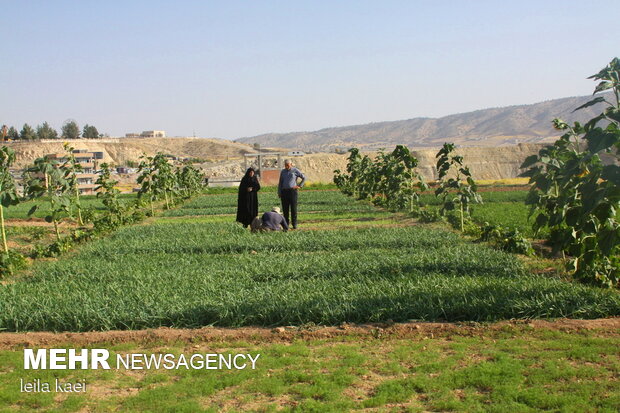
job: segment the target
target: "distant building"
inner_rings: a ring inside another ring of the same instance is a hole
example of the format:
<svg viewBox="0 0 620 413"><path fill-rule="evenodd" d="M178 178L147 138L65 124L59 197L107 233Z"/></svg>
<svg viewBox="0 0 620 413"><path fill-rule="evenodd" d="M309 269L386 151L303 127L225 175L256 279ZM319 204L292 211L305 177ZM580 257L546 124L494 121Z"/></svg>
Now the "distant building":
<svg viewBox="0 0 620 413"><path fill-rule="evenodd" d="M167 137L165 131L162 131L153 130L149 131L143 131L140 135L141 137L146 138L163 138Z"/></svg>
<svg viewBox="0 0 620 413"><path fill-rule="evenodd" d="M287 155L292 156L304 156L305 154L304 152L300 151L292 151L287 153L289 154Z"/></svg>
<svg viewBox="0 0 620 413"><path fill-rule="evenodd" d="M116 171L118 174L131 174L136 173L137 169L136 168L124 167L118 167L117 166Z"/></svg>
<svg viewBox="0 0 620 413"><path fill-rule="evenodd" d="M163 138L167 137L165 131L157 130L152 130L148 131L144 131L140 134L136 133L129 133L125 134L126 139L127 138Z"/></svg>

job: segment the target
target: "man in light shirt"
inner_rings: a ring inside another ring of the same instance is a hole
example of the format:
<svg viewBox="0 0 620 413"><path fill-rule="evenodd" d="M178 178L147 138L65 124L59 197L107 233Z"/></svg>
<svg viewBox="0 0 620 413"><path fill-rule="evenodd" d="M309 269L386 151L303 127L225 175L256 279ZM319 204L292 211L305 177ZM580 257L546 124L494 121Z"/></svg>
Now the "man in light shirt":
<svg viewBox="0 0 620 413"><path fill-rule="evenodd" d="M297 229L297 211L298 189L304 186L305 178L304 174L298 169L293 167L292 161L287 159L284 163L284 168L281 172L278 187L278 195L281 200L285 219L288 225L293 229ZM298 178L302 180L298 184L297 180ZM289 218L289 210L290 212L290 221Z"/></svg>

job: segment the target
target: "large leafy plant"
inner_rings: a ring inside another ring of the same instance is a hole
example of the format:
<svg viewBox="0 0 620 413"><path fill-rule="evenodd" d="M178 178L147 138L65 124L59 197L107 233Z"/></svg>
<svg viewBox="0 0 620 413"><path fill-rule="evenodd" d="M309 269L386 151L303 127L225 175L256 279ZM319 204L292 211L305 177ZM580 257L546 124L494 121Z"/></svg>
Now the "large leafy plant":
<svg viewBox="0 0 620 413"><path fill-rule="evenodd" d="M48 213L45 217L46 222L53 223L57 241L60 241L59 223L66 215L70 214L70 208L72 204L72 186L69 176L69 171L65 168L56 160L46 156L35 160L34 165L27 169L27 173L31 175L31 180L26 184L27 195L30 199L46 195L48 202ZM36 204L29 210L28 215L32 215L39 208L40 204Z"/></svg>
<svg viewBox="0 0 620 413"><path fill-rule="evenodd" d="M397 145L392 152L382 152L373 160L366 155L362 156L357 148L350 148L346 173L343 173L339 170L335 170L334 181L343 193L354 196L359 199L370 199L374 203L395 210L409 209L413 211L419 200L418 191L428 189L422 178L416 171L418 162L406 146Z"/></svg>
<svg viewBox="0 0 620 413"><path fill-rule="evenodd" d="M7 146L3 146L0 150L0 223L2 239L3 250L5 254L9 253L6 236L4 216L4 209L19 203L19 198L17 194L14 180L9 169L15 160L15 154L13 150Z"/></svg>
<svg viewBox="0 0 620 413"><path fill-rule="evenodd" d="M609 286L619 285L620 279L620 225L617 218L620 202L620 59L614 58L605 68L589 78L599 81L593 94L611 90L608 94L598 96L575 110L582 109L600 103L607 105L601 113L583 125L577 122L571 125L559 119L553 119L554 128L565 132L553 145L542 149L538 154L527 158L521 167L530 168L524 175L530 177L531 188L526 203L531 206L530 216L535 216L534 225L535 231L548 226L551 235L549 240L555 249L570 256L569 268L577 278Z"/></svg>
<svg viewBox="0 0 620 413"><path fill-rule="evenodd" d="M66 178L73 193L73 203L76 208L77 212L78 223L83 226L84 222L82 216L82 209L80 199L80 193L78 181L78 175L83 171L83 167L77 160L74 154L74 148L69 145L66 141L63 146L67 154L64 164L62 166L64 169L66 174Z"/></svg>
<svg viewBox="0 0 620 413"><path fill-rule="evenodd" d="M469 208L471 203L481 203L482 199L480 195L477 191L477 186L468 167L463 164L463 156L453 154L456 146L452 143L444 143L443 148L436 154L437 162L436 166L438 173L438 185L435 191L435 195L442 198L442 207L440 211L442 215L455 210L459 212L460 222L460 228L463 233L465 224L465 217L469 216L470 210Z"/></svg>

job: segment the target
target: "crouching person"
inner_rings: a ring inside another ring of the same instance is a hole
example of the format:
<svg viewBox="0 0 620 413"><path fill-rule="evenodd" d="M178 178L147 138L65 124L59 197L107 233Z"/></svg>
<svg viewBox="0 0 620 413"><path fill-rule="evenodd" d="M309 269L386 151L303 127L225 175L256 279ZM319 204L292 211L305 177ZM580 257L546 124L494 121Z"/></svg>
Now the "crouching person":
<svg viewBox="0 0 620 413"><path fill-rule="evenodd" d="M264 213L260 219L258 217L252 222L251 227L253 232L262 231L277 231L281 230L288 231L289 228L284 218L281 214L279 207L273 207L271 211Z"/></svg>

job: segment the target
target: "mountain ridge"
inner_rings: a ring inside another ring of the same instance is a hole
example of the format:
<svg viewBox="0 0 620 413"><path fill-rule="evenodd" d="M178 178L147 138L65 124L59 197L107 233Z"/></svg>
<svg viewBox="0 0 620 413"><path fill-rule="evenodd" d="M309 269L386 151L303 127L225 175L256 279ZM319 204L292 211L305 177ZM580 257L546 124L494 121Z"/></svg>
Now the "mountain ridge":
<svg viewBox="0 0 620 413"><path fill-rule="evenodd" d="M258 143L264 146L319 151L331 151L355 146L365 149L372 149L403 144L413 147L439 147L447 140L462 146L496 146L513 145L519 143L538 143L551 141L562 133L553 129L551 121L558 117L570 123L577 121L583 122L593 117L601 111L604 104L599 104L574 112L574 109L591 100L593 96L574 96L563 98L546 100L538 103L481 109L438 117L416 117L402 120L373 122L359 125L328 127L313 131L278 133L269 133L236 139L235 142L250 144Z"/></svg>

